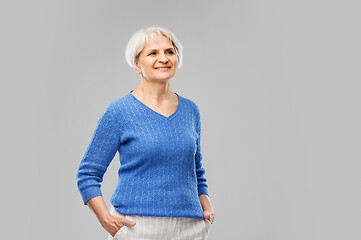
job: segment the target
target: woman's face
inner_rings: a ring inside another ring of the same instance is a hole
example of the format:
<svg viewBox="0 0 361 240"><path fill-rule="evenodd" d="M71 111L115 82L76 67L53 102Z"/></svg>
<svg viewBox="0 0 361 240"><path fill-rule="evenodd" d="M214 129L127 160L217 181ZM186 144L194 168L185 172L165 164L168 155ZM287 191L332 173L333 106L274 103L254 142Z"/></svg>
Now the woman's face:
<svg viewBox="0 0 361 240"><path fill-rule="evenodd" d="M140 54L138 58L137 64L138 68L137 70L138 74L141 70L142 78L152 81L166 81L175 75L178 65L178 59L176 53L172 44L170 40L166 37L162 35L155 38L149 38Z"/></svg>

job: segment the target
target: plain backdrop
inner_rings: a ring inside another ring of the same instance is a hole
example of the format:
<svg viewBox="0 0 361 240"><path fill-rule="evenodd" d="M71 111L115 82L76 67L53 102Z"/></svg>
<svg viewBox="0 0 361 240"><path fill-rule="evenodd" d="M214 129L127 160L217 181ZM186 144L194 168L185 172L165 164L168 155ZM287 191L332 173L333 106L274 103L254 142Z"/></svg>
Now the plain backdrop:
<svg viewBox="0 0 361 240"><path fill-rule="evenodd" d="M360 146L361 142L360 83L360 6L358 1L311 0L185 1L129 1L85 0L37 1L4 1L0 2L1 128L1 239L77 239L98 240L107 238L107 234L89 208L83 204L76 185L76 171L89 143L98 119L109 103L139 86L141 78L126 63L124 55L125 47L131 35L138 29L156 25L168 28L176 34L184 48L184 65L171 80L171 90L198 103L202 118L202 152L210 196L216 215L209 239L254 240L349 240L361 238ZM107 206L116 184L118 163L118 152L104 176L102 190Z"/></svg>

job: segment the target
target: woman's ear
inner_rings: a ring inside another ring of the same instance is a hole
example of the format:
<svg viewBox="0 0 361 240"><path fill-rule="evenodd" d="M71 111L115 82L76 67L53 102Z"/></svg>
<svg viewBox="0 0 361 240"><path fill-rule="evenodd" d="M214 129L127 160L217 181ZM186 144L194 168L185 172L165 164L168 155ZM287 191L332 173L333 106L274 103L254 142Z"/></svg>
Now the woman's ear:
<svg viewBox="0 0 361 240"><path fill-rule="evenodd" d="M138 74L141 74L142 72L141 68L140 68L138 64L136 69L135 69Z"/></svg>
<svg viewBox="0 0 361 240"><path fill-rule="evenodd" d="M139 62L139 59L137 59L136 58L135 63L137 67L135 70L136 70L138 74L141 74L142 73Z"/></svg>

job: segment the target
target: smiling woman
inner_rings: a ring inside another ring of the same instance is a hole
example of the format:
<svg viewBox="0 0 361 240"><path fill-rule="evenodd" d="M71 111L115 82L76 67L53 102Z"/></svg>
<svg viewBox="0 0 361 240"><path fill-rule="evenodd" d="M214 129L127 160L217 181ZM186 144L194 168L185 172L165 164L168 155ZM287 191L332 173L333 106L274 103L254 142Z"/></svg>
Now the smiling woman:
<svg viewBox="0 0 361 240"><path fill-rule="evenodd" d="M165 36L161 35L156 38L150 38L146 43L143 50L139 53L135 60L135 63L137 67L136 70L138 73L142 75L142 80L147 81L167 81L174 76L178 68L178 59L171 41Z"/></svg>
<svg viewBox="0 0 361 240"><path fill-rule="evenodd" d="M178 69L180 69L182 65L183 60L183 56L182 51L183 51L183 47L174 34L168 30L164 28L158 27L150 27L146 29L141 29L135 32L131 37L128 42L125 52L125 56L128 64L133 68L137 68L136 64L135 62L146 43L150 38L154 39L162 35L167 37L171 42L178 58Z"/></svg>
<svg viewBox="0 0 361 240"><path fill-rule="evenodd" d="M77 184L84 203L95 213L104 229L109 233L108 239L152 239L163 240L181 239L206 240L214 219L215 214L209 198L207 181L202 163L201 144L201 119L198 107L194 102L170 90L170 80L182 64L182 46L171 31L159 27L153 27L137 31L129 40L126 50L127 63L140 75L141 85L124 96L111 102L99 119L90 143L78 168ZM118 182L110 200L111 206L109 211L104 201L100 188L104 173L118 150L120 165L118 172Z"/></svg>

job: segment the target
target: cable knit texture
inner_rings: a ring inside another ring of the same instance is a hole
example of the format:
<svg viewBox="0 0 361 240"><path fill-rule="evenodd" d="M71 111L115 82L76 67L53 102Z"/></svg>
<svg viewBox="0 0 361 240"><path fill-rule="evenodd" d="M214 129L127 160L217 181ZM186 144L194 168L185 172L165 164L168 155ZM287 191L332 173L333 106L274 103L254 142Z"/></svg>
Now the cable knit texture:
<svg viewBox="0 0 361 240"><path fill-rule="evenodd" d="M105 172L118 150L119 154L120 166L118 170L118 181L110 201L117 211L124 214L147 216L204 218L202 207L198 196L202 194L208 194L208 186L205 176L205 170L202 166L201 141L201 119L198 107L194 102L177 94L179 101L176 111L171 115L167 117L153 110L141 102L133 95L131 90L128 94L111 102L98 120L94 133L78 168L76 182L85 206L90 198L102 196L101 185Z"/></svg>

